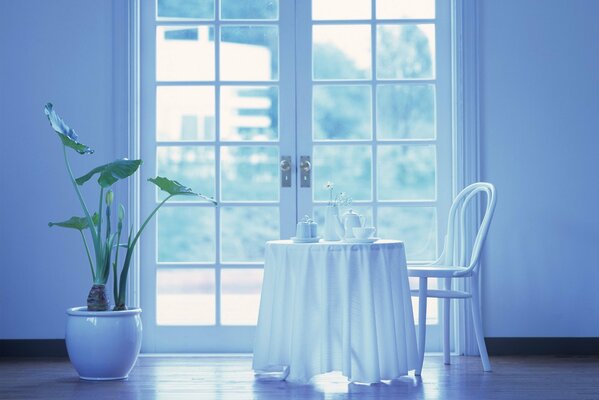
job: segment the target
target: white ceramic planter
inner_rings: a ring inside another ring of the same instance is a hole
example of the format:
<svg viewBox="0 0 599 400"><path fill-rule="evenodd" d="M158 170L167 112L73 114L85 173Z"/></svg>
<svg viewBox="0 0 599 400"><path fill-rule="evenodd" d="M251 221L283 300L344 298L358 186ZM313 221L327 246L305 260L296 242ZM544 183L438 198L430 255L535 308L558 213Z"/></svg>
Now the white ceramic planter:
<svg viewBox="0 0 599 400"><path fill-rule="evenodd" d="M67 309L66 344L70 360L81 378L87 380L109 380L126 379L135 364L140 350L142 334L141 309L135 309L123 311L107 311L93 312L87 311L87 307L76 307Z"/></svg>

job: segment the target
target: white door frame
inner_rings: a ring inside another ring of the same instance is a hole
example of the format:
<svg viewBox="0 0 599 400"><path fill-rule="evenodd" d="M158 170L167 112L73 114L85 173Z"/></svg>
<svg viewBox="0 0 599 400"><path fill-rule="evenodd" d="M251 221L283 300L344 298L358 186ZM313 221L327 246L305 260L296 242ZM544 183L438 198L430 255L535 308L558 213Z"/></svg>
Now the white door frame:
<svg viewBox="0 0 599 400"><path fill-rule="evenodd" d="M465 187L472 183L480 181L480 167L479 82L479 53L478 0L452 0L452 66L453 96L452 101L453 125L453 191L454 197ZM465 301L455 302L458 307L452 318L455 348L458 354L473 355L479 354L471 318L470 305ZM478 210L467 216L466 240L473 241L478 227L482 219L482 210ZM462 290L471 290L461 281Z"/></svg>
<svg viewBox="0 0 599 400"><path fill-rule="evenodd" d="M452 172L452 186L454 195L463 187L472 182L479 180L480 172L478 156L479 152L478 95L478 28L476 0L450 0L453 29L451 38L452 78L453 161ZM140 0L129 0L128 5L128 38L130 53L128 61L128 97L127 101L129 120L129 145L128 154L130 158L138 158L140 154L140 122L141 76L140 70L141 34L141 19ZM461 354L476 354L476 344L467 320L469 313L460 306L453 318L457 352ZM131 306L139 306L141 289L139 248L130 273L128 291ZM135 227L139 226L140 183L138 178L129 183L129 215L133 217L133 223ZM299 108L310 107L310 100L306 101L307 94L298 90L295 99ZM295 162L298 154L311 154L311 147L299 145L296 154L289 154ZM312 204L303 199L309 194L298 191L298 200L300 204ZM297 127L298 135L309 134L310 130L298 123ZM293 216L304 215L309 210L301 209ZM472 222L472 226L476 227L476 218ZM289 231L281 235L291 235ZM294 167L294 186L296 177Z"/></svg>

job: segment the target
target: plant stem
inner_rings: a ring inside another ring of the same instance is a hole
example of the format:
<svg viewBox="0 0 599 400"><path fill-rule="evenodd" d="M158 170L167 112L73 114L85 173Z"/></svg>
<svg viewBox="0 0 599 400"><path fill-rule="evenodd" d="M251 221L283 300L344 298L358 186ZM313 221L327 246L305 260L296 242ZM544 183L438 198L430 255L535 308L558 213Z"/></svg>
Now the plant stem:
<svg viewBox="0 0 599 400"><path fill-rule="evenodd" d="M96 264L98 261L98 245L99 247L98 239L98 235L96 231L95 226L92 219L81 193L76 182L69 163L66 150L66 146L63 144L63 150L64 158L66 165L70 178L79 200L86 217L93 240L94 248L96 255Z"/></svg>
<svg viewBox="0 0 599 400"><path fill-rule="evenodd" d="M97 227L98 237L101 238L102 224L103 215L102 210L102 205L104 188L102 186L100 189L100 197L98 209L98 225Z"/></svg>
<svg viewBox="0 0 599 400"><path fill-rule="evenodd" d="M133 240L130 240L131 236L129 236L129 240L127 251L120 278L119 299L116 303L116 307L124 305L125 298L126 292L126 286L127 278L131 260L135 246L140 236L144 229L152 218L156 213L173 195L169 195L159 204L155 208L152 212L146 219L135 236Z"/></svg>
<svg viewBox="0 0 599 400"><path fill-rule="evenodd" d="M146 226L159 209L172 197L175 195L170 195L167 197L159 204L156 207L152 212L146 219L137 233L132 242L131 245L132 249L134 247L142 232Z"/></svg>
<svg viewBox="0 0 599 400"><path fill-rule="evenodd" d="M118 301L119 297L118 289L117 270L117 266L119 258L120 239L121 237L122 225L121 221L117 226L117 244L115 254L115 259L113 265L113 294L115 301L115 306Z"/></svg>
<svg viewBox="0 0 599 400"><path fill-rule="evenodd" d="M79 230L80 233L84 243L87 256L89 262L92 275L93 281L95 281L95 274L93 266L93 263L90 254L88 245L84 235L83 231Z"/></svg>

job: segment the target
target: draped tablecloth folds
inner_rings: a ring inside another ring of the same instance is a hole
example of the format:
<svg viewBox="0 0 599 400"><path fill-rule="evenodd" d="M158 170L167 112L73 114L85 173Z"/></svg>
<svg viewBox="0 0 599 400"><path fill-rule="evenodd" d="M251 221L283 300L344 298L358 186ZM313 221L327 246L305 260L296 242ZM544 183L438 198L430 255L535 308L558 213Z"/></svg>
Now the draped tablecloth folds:
<svg viewBox="0 0 599 400"><path fill-rule="evenodd" d="M401 241L381 240L371 244L349 244L337 242L323 242L311 244L295 244L288 240L268 241L266 247L264 279L254 349L253 367L256 371L267 370L273 366L289 366L288 381L307 382L317 374L339 371L351 381L369 383L398 378L416 368L418 361L415 331L404 247Z"/></svg>

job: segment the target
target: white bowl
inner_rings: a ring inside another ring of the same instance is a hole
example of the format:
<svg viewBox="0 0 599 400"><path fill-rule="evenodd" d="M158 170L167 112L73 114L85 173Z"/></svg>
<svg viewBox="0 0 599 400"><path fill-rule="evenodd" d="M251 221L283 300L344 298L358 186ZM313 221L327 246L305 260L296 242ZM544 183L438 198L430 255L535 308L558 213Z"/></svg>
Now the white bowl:
<svg viewBox="0 0 599 400"><path fill-rule="evenodd" d="M376 232L376 228L374 227L353 227L352 230L354 234L355 237L359 239L366 239L371 237Z"/></svg>

